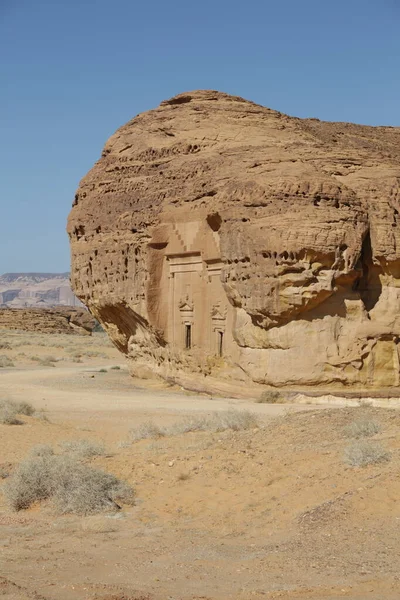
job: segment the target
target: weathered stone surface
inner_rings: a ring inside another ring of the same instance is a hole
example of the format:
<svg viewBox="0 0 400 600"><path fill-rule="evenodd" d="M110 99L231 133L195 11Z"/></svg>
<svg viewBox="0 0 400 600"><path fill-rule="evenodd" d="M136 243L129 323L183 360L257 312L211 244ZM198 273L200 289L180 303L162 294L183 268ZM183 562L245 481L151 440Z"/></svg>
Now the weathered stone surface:
<svg viewBox="0 0 400 600"><path fill-rule="evenodd" d="M12 308L37 307L49 307L58 305L69 306L81 306L80 302L73 293L70 286L69 273L6 273L0 276L0 307L5 306Z"/></svg>
<svg viewBox="0 0 400 600"><path fill-rule="evenodd" d="M95 325L95 319L84 309L61 307L55 307L51 309L39 308L0 308L0 329L8 329L39 332L44 333L61 333L87 335L91 335Z"/></svg>
<svg viewBox="0 0 400 600"><path fill-rule="evenodd" d="M101 158L81 182L67 225L72 249L72 284L76 294L102 323L116 345L131 358L133 371L182 378L191 373L273 385L346 385L372 387L399 385L400 283L400 128L363 126L293 118L239 98L212 91L199 91L180 95L162 103L159 108L140 115L118 130L106 144Z"/></svg>

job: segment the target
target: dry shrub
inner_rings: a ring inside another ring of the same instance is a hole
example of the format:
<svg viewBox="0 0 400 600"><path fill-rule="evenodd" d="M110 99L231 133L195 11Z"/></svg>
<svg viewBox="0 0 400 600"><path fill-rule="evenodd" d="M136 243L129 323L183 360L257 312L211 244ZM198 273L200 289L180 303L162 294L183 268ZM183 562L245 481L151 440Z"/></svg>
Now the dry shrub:
<svg viewBox="0 0 400 600"><path fill-rule="evenodd" d="M4 355L0 355L0 368L4 368L13 367L15 366L13 362L8 356Z"/></svg>
<svg viewBox="0 0 400 600"><path fill-rule="evenodd" d="M3 350L11 350L12 348L11 344L8 342L0 342L0 349Z"/></svg>
<svg viewBox="0 0 400 600"><path fill-rule="evenodd" d="M343 431L346 437L358 439L362 437L371 437L378 433L381 428L379 424L372 420L364 419L358 419L349 424L345 426Z"/></svg>
<svg viewBox="0 0 400 600"><path fill-rule="evenodd" d="M92 350L88 350L81 353L81 356L85 356L91 358L100 358L105 359L107 358L107 354L103 352L99 351Z"/></svg>
<svg viewBox="0 0 400 600"><path fill-rule="evenodd" d="M17 402L10 400L2 399L0 402L0 424L13 425L18 425L22 423L18 418L18 415L25 415L30 416L34 414L35 410L31 404L27 402Z"/></svg>
<svg viewBox="0 0 400 600"><path fill-rule="evenodd" d="M198 431L220 432L228 430L238 431L252 428L258 426L258 420L256 415L248 411L244 411L226 410L228 411L215 412L208 416L201 417L195 416L188 417L166 429L165 435L176 435Z"/></svg>
<svg viewBox="0 0 400 600"><path fill-rule="evenodd" d="M57 362L57 358L53 355L47 355L43 357L43 361L48 362L53 362L53 363Z"/></svg>
<svg viewBox="0 0 400 600"><path fill-rule="evenodd" d="M257 404L258 403L272 403L270 404L278 403L282 401L282 397L280 392L276 390L266 390L261 393L261 394L258 399L256 399Z"/></svg>
<svg viewBox="0 0 400 600"><path fill-rule="evenodd" d="M152 421L148 421L143 423L138 427L130 431L130 438L132 442L133 442L145 439L156 439L164 436L165 434L163 428L161 428Z"/></svg>
<svg viewBox="0 0 400 600"><path fill-rule="evenodd" d="M54 451L52 447L46 444L40 444L33 447L30 452L30 456L33 457L41 457L52 456L54 455Z"/></svg>
<svg viewBox="0 0 400 600"><path fill-rule="evenodd" d="M45 359L41 359L38 364L41 366L46 367L55 367L55 363L52 361L47 360Z"/></svg>
<svg viewBox="0 0 400 600"><path fill-rule="evenodd" d="M131 441L136 441L144 439L155 439L168 436L179 435L190 432L202 431L205 432L221 432L227 430L239 431L257 427L258 421L256 414L246 411L240 411L228 410L226 411L216 412L209 416L190 416L168 427L160 427L151 421L144 423L137 428L130 431L130 437Z"/></svg>
<svg viewBox="0 0 400 600"><path fill-rule="evenodd" d="M64 453L69 453L73 455L76 459L80 460L90 458L97 456L103 456L107 453L103 444L91 441L92 440L83 439L81 440L75 440L65 441L60 444L60 447L63 449Z"/></svg>
<svg viewBox="0 0 400 600"><path fill-rule="evenodd" d="M35 418L44 422L50 422L50 420L47 415L45 410L43 409L38 410L40 411L35 412Z"/></svg>
<svg viewBox="0 0 400 600"><path fill-rule="evenodd" d="M66 350L67 353L77 356L79 356L81 355L78 351L77 347L73 346L69 347L67 347Z"/></svg>
<svg viewBox="0 0 400 600"><path fill-rule="evenodd" d="M16 406L17 412L18 414L27 416L31 416L36 413L35 412L33 405L28 402L24 401L20 401L22 402L14 402L12 403Z"/></svg>
<svg viewBox="0 0 400 600"><path fill-rule="evenodd" d="M8 466L0 465L0 480L2 479L6 479L10 474L10 469Z"/></svg>
<svg viewBox="0 0 400 600"><path fill-rule="evenodd" d="M15 406L10 402L2 400L0 403L0 424L9 425L20 425L22 422L17 417L18 413Z"/></svg>
<svg viewBox="0 0 400 600"><path fill-rule="evenodd" d="M53 367L56 365L53 363L57 362L57 359L53 356L50 355L42 357L35 355L34 355L30 357L30 361L31 360L38 363L38 365L43 366L49 367Z"/></svg>
<svg viewBox="0 0 400 600"><path fill-rule="evenodd" d="M390 453L385 450L380 444L369 442L365 440L354 442L354 443L347 448L346 447L344 459L346 463L354 467L363 467L368 465L381 463L389 461L391 457Z"/></svg>
<svg viewBox="0 0 400 600"><path fill-rule="evenodd" d="M93 514L107 510L115 510L119 508L117 502L132 503L134 494L132 488L112 475L90 467L69 456L45 454L41 456L28 456L18 467L12 476L8 478L3 490L10 506L16 511L28 508L38 501L51 500L58 512L85 515Z"/></svg>

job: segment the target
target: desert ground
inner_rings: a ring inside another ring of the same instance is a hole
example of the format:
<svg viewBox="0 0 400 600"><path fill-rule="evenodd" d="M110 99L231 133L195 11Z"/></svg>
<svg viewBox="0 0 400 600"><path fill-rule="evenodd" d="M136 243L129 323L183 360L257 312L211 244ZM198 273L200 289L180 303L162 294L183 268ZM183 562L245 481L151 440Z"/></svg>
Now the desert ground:
<svg viewBox="0 0 400 600"><path fill-rule="evenodd" d="M36 411L31 415L19 415L18 424L0 424L0 596L6 600L216 600L261 598L271 600L398 599L400 595L400 466L399 413L397 408L377 408L360 401L358 406L340 406L269 403L192 394L159 381L142 381L131 378L124 360L102 333L88 337L4 331L0 332L0 402L30 402ZM80 443L104 449L79 459L85 464L116 476L134 488L134 502L96 514L60 514L49 500L34 503L27 509L14 511L4 490L21 463L37 446L49 445L57 455ZM228 414L232 426L183 431L179 423L222 422Z"/></svg>

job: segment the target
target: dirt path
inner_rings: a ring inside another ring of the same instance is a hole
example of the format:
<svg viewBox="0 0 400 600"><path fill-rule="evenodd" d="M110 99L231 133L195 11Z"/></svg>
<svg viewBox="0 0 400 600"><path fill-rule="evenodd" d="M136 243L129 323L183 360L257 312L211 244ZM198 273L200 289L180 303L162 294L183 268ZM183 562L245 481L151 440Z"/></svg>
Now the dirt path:
<svg viewBox="0 0 400 600"><path fill-rule="evenodd" d="M94 366L89 367L76 367L61 369L32 369L16 370L0 373L0 396L18 400L26 400L53 413L69 414L70 412L103 411L127 411L134 414L151 411L177 411L187 413L198 411L218 411L230 409L250 410L266 417L278 416L288 410L288 404L259 404L252 400L213 397L188 393L182 390L170 389L162 383L148 382L132 379L126 370L100 372L100 367ZM304 405L290 405L291 409L305 409Z"/></svg>
<svg viewBox="0 0 400 600"><path fill-rule="evenodd" d="M342 408L326 410L324 405L259 404L252 399L215 398L186 392L163 383L133 380L124 366L117 370L118 357L97 362L89 357L84 365L59 363L50 369L34 366L0 371L0 398L29 401L38 409L44 408L49 421L27 416L21 426L0 425L0 464L13 469L36 444L50 444L59 453L62 441L77 439L99 440L107 446L107 455L93 459L93 465L126 480L136 490L137 504L114 515L87 517L56 514L45 504L12 514L0 493L0 596L8 600L244 600L255 598L271 600L397 600L399 596L400 548L398 544L400 444L397 432L400 425L399 411L369 408ZM170 424L189 414L228 410L250 410L258 415L261 426L245 431L197 432L123 445L130 429L148 419L160 424ZM342 461L347 441L343 436L343 426L360 416L381 423L376 442L391 452L391 461L361 469L352 469Z"/></svg>

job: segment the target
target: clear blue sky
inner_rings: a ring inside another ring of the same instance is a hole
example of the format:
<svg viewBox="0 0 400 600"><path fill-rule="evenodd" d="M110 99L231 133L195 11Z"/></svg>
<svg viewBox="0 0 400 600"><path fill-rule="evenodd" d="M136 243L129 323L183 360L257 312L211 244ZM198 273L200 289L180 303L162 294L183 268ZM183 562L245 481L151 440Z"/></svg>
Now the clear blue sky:
<svg viewBox="0 0 400 600"><path fill-rule="evenodd" d="M215 89L243 96L259 103L296 116L374 124L400 125L400 0L205 0L198 2L185 0L0 0L0 165L1 171L0 274L7 271L69 271L69 250L65 228L66 220L78 182L99 156L104 142L118 127L138 113L158 105L160 101L181 92L201 88Z"/></svg>

